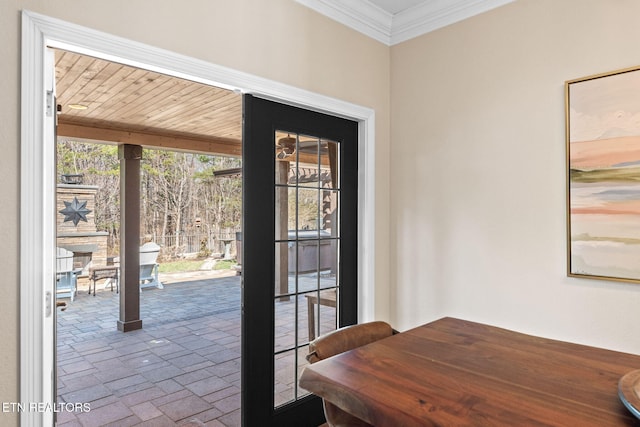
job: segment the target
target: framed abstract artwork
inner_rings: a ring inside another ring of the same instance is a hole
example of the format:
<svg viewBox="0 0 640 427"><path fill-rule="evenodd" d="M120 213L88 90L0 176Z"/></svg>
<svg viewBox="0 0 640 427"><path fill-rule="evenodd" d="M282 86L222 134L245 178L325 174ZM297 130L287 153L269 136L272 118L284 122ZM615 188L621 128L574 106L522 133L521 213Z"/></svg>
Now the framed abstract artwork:
<svg viewBox="0 0 640 427"><path fill-rule="evenodd" d="M567 222L568 276L640 283L640 67L637 67L568 81L565 84L566 119L567 187Z"/></svg>

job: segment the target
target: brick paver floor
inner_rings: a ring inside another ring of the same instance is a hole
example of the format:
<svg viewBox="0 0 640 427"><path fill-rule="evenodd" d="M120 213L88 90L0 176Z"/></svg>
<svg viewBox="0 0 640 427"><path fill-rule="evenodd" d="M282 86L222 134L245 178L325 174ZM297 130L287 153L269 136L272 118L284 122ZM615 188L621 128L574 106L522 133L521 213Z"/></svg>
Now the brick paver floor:
<svg viewBox="0 0 640 427"><path fill-rule="evenodd" d="M141 314L143 329L126 333L117 331L116 324L119 312L118 295L99 286L97 296L89 296L82 290L74 302L68 302L67 310L58 313L57 334L58 402L89 403L90 412L59 412L57 425L62 426L132 426L170 426L179 425L240 426L240 277L232 276L165 283L164 289L144 289L141 295Z"/></svg>
<svg viewBox="0 0 640 427"><path fill-rule="evenodd" d="M140 295L142 329L125 333L117 331L119 312L119 295L100 286L95 297L82 290L73 303L66 300L69 307L63 312L58 311L57 332L58 401L71 404L86 403L90 405L90 412L59 412L57 426L173 426L177 425L240 426L240 387L241 341L240 276L214 277L200 273L160 279L165 283L164 289L146 288ZM276 345L292 345L296 336L301 343L308 341L306 298L300 296L276 303ZM299 350L282 353L276 359L275 405L285 404L295 398L297 377L305 363L306 345ZM321 333L335 328L335 308L321 307ZM315 287L317 279L312 278L304 286ZM295 313L299 318L296 331Z"/></svg>

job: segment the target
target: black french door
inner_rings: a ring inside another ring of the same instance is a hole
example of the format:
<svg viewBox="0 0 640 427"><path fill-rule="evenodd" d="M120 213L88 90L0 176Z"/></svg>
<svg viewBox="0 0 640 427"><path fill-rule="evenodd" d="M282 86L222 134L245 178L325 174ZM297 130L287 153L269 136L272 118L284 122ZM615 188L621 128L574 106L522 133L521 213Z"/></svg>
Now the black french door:
<svg viewBox="0 0 640 427"><path fill-rule="evenodd" d="M242 408L243 426L316 426L324 422L321 400L298 387L298 378L307 361L308 343L314 337L339 327L357 322L357 145L358 127L356 122L269 101L249 95L244 96L243 149L243 227Z"/></svg>

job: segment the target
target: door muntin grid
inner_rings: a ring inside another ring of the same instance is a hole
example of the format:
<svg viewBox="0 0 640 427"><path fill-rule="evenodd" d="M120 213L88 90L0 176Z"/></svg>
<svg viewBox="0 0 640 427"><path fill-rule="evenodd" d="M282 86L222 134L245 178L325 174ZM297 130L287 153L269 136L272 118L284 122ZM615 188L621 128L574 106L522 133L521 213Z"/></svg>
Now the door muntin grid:
<svg viewBox="0 0 640 427"><path fill-rule="evenodd" d="M339 143L321 138L284 131L275 131L275 226L274 359L274 409L305 397L309 393L298 388L297 380L302 370L308 363L305 358L310 338L335 330L338 324L339 279L340 205Z"/></svg>

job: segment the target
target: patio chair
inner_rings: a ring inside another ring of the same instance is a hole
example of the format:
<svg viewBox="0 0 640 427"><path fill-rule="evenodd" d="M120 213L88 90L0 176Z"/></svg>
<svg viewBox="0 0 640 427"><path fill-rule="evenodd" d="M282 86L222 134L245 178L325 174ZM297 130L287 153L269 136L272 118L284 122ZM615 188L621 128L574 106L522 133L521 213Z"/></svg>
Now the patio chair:
<svg viewBox="0 0 640 427"><path fill-rule="evenodd" d="M158 269L159 265L157 262L157 258L160 250L160 246L152 242L147 242L140 249L140 288L153 287L160 289L164 288L158 277Z"/></svg>
<svg viewBox="0 0 640 427"><path fill-rule="evenodd" d="M164 287L158 276L158 270L159 264L157 263L157 259L160 250L160 246L153 242L149 242L140 247L140 253L139 257L140 269L139 277L140 281L140 292L143 288L152 287L156 287L159 289L163 289ZM116 257L113 262L119 265L120 261L120 257Z"/></svg>
<svg viewBox="0 0 640 427"><path fill-rule="evenodd" d="M77 275L80 270L74 270L73 265L73 259L74 253L64 248L57 247L56 250L57 253L56 258L56 298L62 298L69 297L73 303L77 290Z"/></svg>

